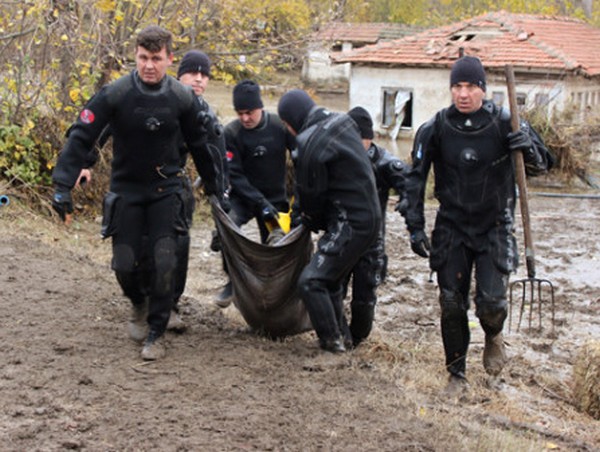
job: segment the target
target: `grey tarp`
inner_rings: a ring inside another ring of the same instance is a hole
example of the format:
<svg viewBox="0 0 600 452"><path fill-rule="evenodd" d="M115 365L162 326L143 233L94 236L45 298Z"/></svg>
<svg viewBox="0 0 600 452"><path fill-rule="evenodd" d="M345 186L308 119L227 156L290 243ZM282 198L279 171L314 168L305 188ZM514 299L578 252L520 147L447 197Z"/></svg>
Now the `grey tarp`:
<svg viewBox="0 0 600 452"><path fill-rule="evenodd" d="M313 329L306 310L298 294L297 281L301 272L311 257L313 248L310 232L302 226L294 229L274 245L264 245L247 237L221 208L214 196L210 198L213 215L222 244L223 254L228 266L229 275L233 288L235 305L249 326L258 332L274 338L296 334Z"/></svg>

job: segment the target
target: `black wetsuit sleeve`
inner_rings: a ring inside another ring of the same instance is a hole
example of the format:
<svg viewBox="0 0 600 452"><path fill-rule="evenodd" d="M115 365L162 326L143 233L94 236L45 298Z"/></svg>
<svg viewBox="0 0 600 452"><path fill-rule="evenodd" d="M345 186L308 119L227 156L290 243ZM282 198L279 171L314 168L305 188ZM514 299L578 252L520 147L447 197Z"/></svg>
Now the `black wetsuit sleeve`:
<svg viewBox="0 0 600 452"><path fill-rule="evenodd" d="M415 137L413 148L411 155L412 159L412 163L408 170L406 181L407 210L405 220L407 227L411 232L417 230L425 228L424 205L424 200L428 176L436 148L435 131L435 121L431 120L420 127Z"/></svg>
<svg viewBox="0 0 600 452"><path fill-rule="evenodd" d="M377 166L378 175L384 181L386 186L394 189L400 196L400 201L405 194L405 182L407 169L407 165L403 161L396 157L386 150L383 150L383 154L381 158L380 162Z"/></svg>
<svg viewBox="0 0 600 452"><path fill-rule="evenodd" d="M53 172L52 178L55 185L70 189L74 186L82 168L88 167L90 153L93 152L94 146L110 119L111 108L107 100L107 87L100 90L85 106L75 123L70 127L67 140L59 156Z"/></svg>

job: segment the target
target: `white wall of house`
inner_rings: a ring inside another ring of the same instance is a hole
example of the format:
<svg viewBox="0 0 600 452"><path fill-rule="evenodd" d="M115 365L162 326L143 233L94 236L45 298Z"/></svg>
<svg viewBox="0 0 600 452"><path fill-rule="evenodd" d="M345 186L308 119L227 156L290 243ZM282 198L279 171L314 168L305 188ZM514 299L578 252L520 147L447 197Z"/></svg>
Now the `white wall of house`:
<svg viewBox="0 0 600 452"><path fill-rule="evenodd" d="M330 54L329 50L323 49L313 49L308 52L303 63L302 72L302 76L303 80L309 83L328 83L347 82L350 74L350 63L340 64L332 64L330 58Z"/></svg>
<svg viewBox="0 0 600 452"><path fill-rule="evenodd" d="M349 95L350 108L359 105L368 110L373 118L376 129L380 132L385 132L385 128L381 128L382 119L383 89L394 88L411 91L413 95L413 121L412 129L414 129L434 115L436 111L449 104L451 100L448 87L449 71L442 71L438 69L392 68L379 68L353 65L351 72Z"/></svg>
<svg viewBox="0 0 600 452"><path fill-rule="evenodd" d="M430 118L440 109L451 104L451 100L448 83L449 77L449 70L410 68L393 68L361 66L353 65L351 70L349 90L349 104L350 108L360 105L368 111L372 116L376 133L387 136L393 127L382 126L383 116L384 90L390 90L397 89L410 91L412 95L412 121L410 127L401 128L397 137L399 155L406 155L411 146L414 135L419 126Z"/></svg>
<svg viewBox="0 0 600 452"><path fill-rule="evenodd" d="M573 108L582 115L592 111L600 111L600 80L591 80L583 77L571 76L559 80L555 77L550 77L546 74L541 74L536 78L530 74L525 77L521 77L515 73L517 97L524 96L524 103L522 107L527 110L539 107L546 107L549 113L561 112L566 108ZM492 99L500 92L505 99L504 106L508 107L506 83L504 74L488 73L488 80L487 97Z"/></svg>
<svg viewBox="0 0 600 452"><path fill-rule="evenodd" d="M600 113L600 79L593 80L578 78L570 82L565 90L564 101L566 106L571 106L577 109L582 117L590 113Z"/></svg>

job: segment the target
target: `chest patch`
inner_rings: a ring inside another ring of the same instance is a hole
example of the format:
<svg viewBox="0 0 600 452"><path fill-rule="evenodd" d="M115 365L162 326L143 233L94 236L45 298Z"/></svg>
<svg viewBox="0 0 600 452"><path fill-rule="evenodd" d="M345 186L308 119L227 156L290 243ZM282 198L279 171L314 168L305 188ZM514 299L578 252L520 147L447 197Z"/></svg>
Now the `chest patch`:
<svg viewBox="0 0 600 452"><path fill-rule="evenodd" d="M479 157L477 151L472 148L466 148L461 151L460 157L461 165L468 167L477 165L479 161Z"/></svg>

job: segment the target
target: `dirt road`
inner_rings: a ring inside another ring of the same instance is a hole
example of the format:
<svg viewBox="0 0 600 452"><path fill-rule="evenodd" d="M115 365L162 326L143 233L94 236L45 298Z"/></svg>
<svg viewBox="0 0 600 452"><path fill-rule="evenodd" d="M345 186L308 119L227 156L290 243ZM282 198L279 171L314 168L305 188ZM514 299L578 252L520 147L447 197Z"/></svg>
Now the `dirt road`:
<svg viewBox="0 0 600 452"><path fill-rule="evenodd" d="M472 391L461 401L446 400L441 394L446 381L439 330L435 282L428 282L427 262L411 254L403 223L390 206L388 217L389 279L380 289L375 329L370 339L354 351L340 356L321 353L312 332L275 342L250 334L233 306L222 311L210 302L224 280L218 255L209 251L211 221L195 221L189 282L182 305L184 317L191 327L184 335L168 335L168 356L162 361L146 363L139 358L139 346L126 338L127 303L121 294L109 266L110 244L99 241L97 223L76 222L68 231L49 218L34 214L15 203L0 208L0 312L0 449L4 451L51 451L68 450L111 451L136 450L190 451L305 450L365 451L532 450L600 450L599 422L577 411L571 402L572 363L579 349L587 340L600 338L600 201L532 197L532 220L538 260L538 274L554 281L556 288L556 321L554 334L546 316L542 333L512 328L506 339L511 360L505 372L502 391L488 390L481 360L483 337L475 317L472 323L472 344L467 362ZM430 221L435 207L428 208Z"/></svg>

